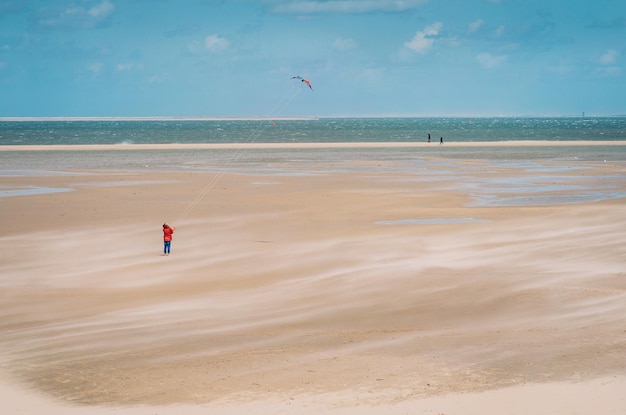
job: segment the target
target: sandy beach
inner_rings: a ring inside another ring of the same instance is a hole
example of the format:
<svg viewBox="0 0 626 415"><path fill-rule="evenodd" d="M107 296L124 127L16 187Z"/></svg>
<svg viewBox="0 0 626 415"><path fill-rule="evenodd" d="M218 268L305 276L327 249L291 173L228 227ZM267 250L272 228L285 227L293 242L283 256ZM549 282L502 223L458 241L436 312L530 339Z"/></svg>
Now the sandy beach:
<svg viewBox="0 0 626 415"><path fill-rule="evenodd" d="M626 405L626 160L503 160L422 155L418 163L399 166L389 159L370 158L307 162L271 160L246 173L225 168L217 172L102 169L24 172L0 176L2 234L0 238L0 392L8 414L201 414L489 414L624 414ZM51 149L81 154L77 147L1 147L5 154L34 154L44 162ZM171 255L163 256L161 224L165 221L176 227ZM130 152L143 149L115 146L115 150ZM264 144L266 151L289 146ZM529 148L537 143L515 143ZM594 146L623 144L585 143Z"/></svg>

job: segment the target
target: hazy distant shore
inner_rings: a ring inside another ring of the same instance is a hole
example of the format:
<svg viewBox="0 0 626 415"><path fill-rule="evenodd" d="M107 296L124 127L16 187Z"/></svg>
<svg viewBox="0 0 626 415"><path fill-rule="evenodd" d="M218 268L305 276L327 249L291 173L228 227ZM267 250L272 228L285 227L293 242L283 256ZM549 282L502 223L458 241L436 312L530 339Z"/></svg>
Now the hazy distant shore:
<svg viewBox="0 0 626 415"><path fill-rule="evenodd" d="M24 117L19 116L11 117L0 117L0 122L7 121L79 121L227 121L231 120L236 121L277 120L307 120L330 119L419 119L442 118L479 119L490 118L578 118L583 119L606 118L626 118L626 114L590 116L570 115L536 115L529 114L525 115L451 115L447 116L439 115L423 115L417 116L403 115L377 115L355 116L278 116L274 117L261 115L257 116L135 116L82 116L70 117L62 116Z"/></svg>
<svg viewBox="0 0 626 415"><path fill-rule="evenodd" d="M287 117L283 116L275 117L267 117L263 116L253 117L230 117L226 116L222 117L162 117L157 116L153 117L0 117L0 122L4 121L9 122L26 122L30 121L49 122L58 121L62 122L73 121L232 121L250 121L265 120L269 121L292 120L311 120L318 119L318 117L297 116Z"/></svg>

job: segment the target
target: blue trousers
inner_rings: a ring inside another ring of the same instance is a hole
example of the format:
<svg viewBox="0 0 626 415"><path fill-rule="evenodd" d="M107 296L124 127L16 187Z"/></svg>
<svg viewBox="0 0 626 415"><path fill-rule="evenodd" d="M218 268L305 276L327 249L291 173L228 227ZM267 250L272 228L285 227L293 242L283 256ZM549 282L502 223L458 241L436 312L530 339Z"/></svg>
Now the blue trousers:
<svg viewBox="0 0 626 415"><path fill-rule="evenodd" d="M164 241L164 254L169 254L170 252L171 241Z"/></svg>

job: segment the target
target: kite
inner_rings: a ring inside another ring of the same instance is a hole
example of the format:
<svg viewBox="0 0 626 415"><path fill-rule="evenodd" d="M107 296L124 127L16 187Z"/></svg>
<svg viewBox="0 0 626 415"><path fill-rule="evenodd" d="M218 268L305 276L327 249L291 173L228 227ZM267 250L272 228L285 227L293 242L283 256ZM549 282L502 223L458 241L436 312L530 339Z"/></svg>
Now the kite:
<svg viewBox="0 0 626 415"><path fill-rule="evenodd" d="M290 79L300 79L301 81L302 82L307 84L312 91L312 87L310 81L300 76L296 76L298 75L294 76Z"/></svg>

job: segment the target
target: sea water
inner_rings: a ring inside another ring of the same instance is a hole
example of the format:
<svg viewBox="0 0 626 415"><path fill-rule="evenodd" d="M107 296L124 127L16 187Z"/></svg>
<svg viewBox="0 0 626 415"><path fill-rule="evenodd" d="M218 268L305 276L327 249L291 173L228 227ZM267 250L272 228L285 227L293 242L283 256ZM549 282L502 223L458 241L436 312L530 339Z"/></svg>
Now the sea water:
<svg viewBox="0 0 626 415"><path fill-rule="evenodd" d="M337 118L282 120L258 119L204 119L180 120L176 119L124 120L117 119L97 120L0 120L0 145L154 144L225 143L319 143L342 142L426 142L429 133L433 142L438 143L441 137L448 142L539 140L580 141L626 140L626 117L577 118L573 117L539 118Z"/></svg>
<svg viewBox="0 0 626 415"><path fill-rule="evenodd" d="M613 167L626 164L626 145L577 145L576 141L626 141L626 118L607 118L416 118L272 120L58 120L0 121L0 146L33 145L75 145L122 144L118 149L44 150L40 151L24 150L0 151L0 197L21 196L72 189L28 188L3 186L1 177L96 174L100 171L155 171L233 173L269 176L329 174L333 172L400 173L409 180L451 180L469 191L476 206L520 205L583 202L625 197L622 185L626 179L622 173L608 171L600 180L605 186L599 189L596 180L577 187L558 169L581 170L582 176L590 163L612 163ZM251 148L250 143L419 142L425 143L430 132L432 144L413 147L391 146L334 148L328 147L307 148L299 147ZM444 142L552 141L561 141L560 146L439 146L439 137L444 137ZM228 143L230 148L188 148L177 146L163 150L133 148L124 152L123 144L156 144ZM505 168L526 173L503 182L498 176L480 180L474 179L478 168L481 172ZM548 195L557 192L559 201ZM468 160L482 160L478 163L464 163ZM416 218L409 218L407 223L413 224Z"/></svg>
<svg viewBox="0 0 626 415"><path fill-rule="evenodd" d="M175 119L15 120L0 119L0 146L31 145L80 145L123 144L237 144L231 148L194 149L174 146L166 151L146 149L129 151L112 150L50 151L0 151L0 176L32 174L45 171L47 175L67 171L113 169L125 170L184 171L213 172L220 171L273 174L288 174L316 173L316 163L322 171L341 170L345 160L361 160L393 163L394 168L416 172L426 164L433 165L432 156L443 160L476 159L491 160L495 163L526 163L530 160L566 160L573 165L582 161L626 161L626 145L581 146L575 141L626 141L626 117L578 118L537 118L338 118L316 119L197 119L185 120ZM431 134L431 146L409 147L294 148L250 149L245 145L252 143L290 143L376 142L425 143ZM572 142L572 146L495 146L461 147L438 145L440 136L446 142L551 141ZM292 162L297 165L289 172L285 172L285 162Z"/></svg>

